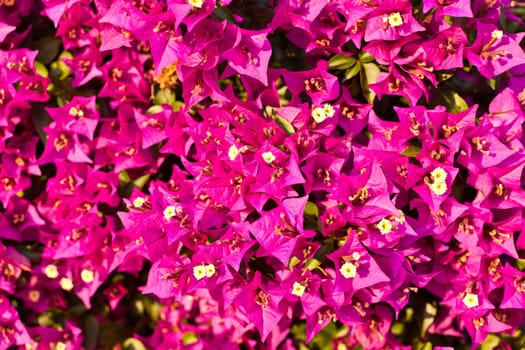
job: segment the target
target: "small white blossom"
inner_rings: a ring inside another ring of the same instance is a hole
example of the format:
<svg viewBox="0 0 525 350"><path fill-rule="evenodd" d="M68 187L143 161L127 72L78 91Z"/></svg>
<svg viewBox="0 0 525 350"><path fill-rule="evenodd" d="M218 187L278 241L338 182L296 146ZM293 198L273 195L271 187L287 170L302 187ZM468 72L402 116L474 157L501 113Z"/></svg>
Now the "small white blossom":
<svg viewBox="0 0 525 350"><path fill-rule="evenodd" d="M499 30L493 30L491 34L491 38L497 40L498 40L502 39L503 35L503 31Z"/></svg>
<svg viewBox="0 0 525 350"><path fill-rule="evenodd" d="M60 283L61 288L67 291L71 291L74 287L74 285L71 279L66 277L62 277L64 278L61 278Z"/></svg>
<svg viewBox="0 0 525 350"><path fill-rule="evenodd" d="M50 279L56 279L59 275L58 269L57 269L56 265L50 264L51 265L47 265L44 270L45 275Z"/></svg>
<svg viewBox="0 0 525 350"><path fill-rule="evenodd" d="M356 276L357 269L356 265L351 262L345 262L340 268L340 270L339 270L343 277L347 279L352 278Z"/></svg>
<svg viewBox="0 0 525 350"><path fill-rule="evenodd" d="M90 283L94 281L94 272L91 270L87 269L83 269L81 272L81 277L82 281L86 283Z"/></svg>
<svg viewBox="0 0 525 350"><path fill-rule="evenodd" d="M202 8L202 7L204 3L204 1L202 0L188 0L188 4L189 4L194 7L197 8Z"/></svg>
<svg viewBox="0 0 525 350"><path fill-rule="evenodd" d="M317 107L313 109L311 115L312 117L316 123L320 123L327 119L327 116L324 108L321 107Z"/></svg>
<svg viewBox="0 0 525 350"><path fill-rule="evenodd" d="M444 182L447 178L448 174L447 173L443 168L440 167L436 167L431 173L432 178L434 181L435 182Z"/></svg>
<svg viewBox="0 0 525 350"><path fill-rule="evenodd" d="M298 296L298 297L302 297L305 291L306 287L298 282L294 282L292 289L292 294Z"/></svg>
<svg viewBox="0 0 525 350"><path fill-rule="evenodd" d="M472 293L467 293L462 300L465 306L467 306L467 308L473 308L479 306L479 300L477 295Z"/></svg>
<svg viewBox="0 0 525 350"><path fill-rule="evenodd" d="M176 207L172 205L170 205L166 207L163 212L163 215L166 221L169 221L172 217L176 216Z"/></svg>
<svg viewBox="0 0 525 350"><path fill-rule="evenodd" d="M216 270L214 265L212 264L206 264L205 267L206 277L210 278L211 277L215 274Z"/></svg>
<svg viewBox="0 0 525 350"><path fill-rule="evenodd" d="M206 277L207 275L206 270L206 266L203 264L199 264L201 265L194 266L193 269L193 276L194 276L196 280L200 280Z"/></svg>
<svg viewBox="0 0 525 350"><path fill-rule="evenodd" d="M274 160L275 162L276 157L275 156L271 151L267 151L267 152L262 153L262 157L264 161L268 164L271 164Z"/></svg>
<svg viewBox="0 0 525 350"><path fill-rule="evenodd" d="M237 145L231 145L228 152L228 156L231 161L235 160L238 155L239 155L240 151L236 146Z"/></svg>
<svg viewBox="0 0 525 350"><path fill-rule="evenodd" d="M445 194L448 188L445 182L432 182L434 183L430 184L430 188L433 193L437 195L441 195Z"/></svg>
<svg viewBox="0 0 525 350"><path fill-rule="evenodd" d="M395 27L401 26L403 23L403 19L400 13L398 12L392 12L388 17L388 22L390 26L394 28Z"/></svg>
<svg viewBox="0 0 525 350"><path fill-rule="evenodd" d="M145 198L141 197L137 197L133 200L133 204L135 208L139 208L143 206L145 202Z"/></svg>
<svg viewBox="0 0 525 350"><path fill-rule="evenodd" d="M383 218L377 225L378 230L379 230L382 235L385 235L391 232L392 232L392 230L393 226L391 221L385 218Z"/></svg>

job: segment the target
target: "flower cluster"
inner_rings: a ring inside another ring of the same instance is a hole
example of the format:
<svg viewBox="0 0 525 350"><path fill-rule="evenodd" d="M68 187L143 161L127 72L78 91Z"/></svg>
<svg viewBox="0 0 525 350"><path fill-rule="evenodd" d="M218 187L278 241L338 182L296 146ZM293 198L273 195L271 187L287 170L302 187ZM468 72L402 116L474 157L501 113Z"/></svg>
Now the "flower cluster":
<svg viewBox="0 0 525 350"><path fill-rule="evenodd" d="M501 0L334 0L330 1L204 0L0 0L0 189L0 348L41 349L201 349L212 346L222 349L293 349L310 344L312 348L347 349L475 348L486 343L506 350L525 344L525 58L522 40L525 34L525 7L521 2Z"/></svg>

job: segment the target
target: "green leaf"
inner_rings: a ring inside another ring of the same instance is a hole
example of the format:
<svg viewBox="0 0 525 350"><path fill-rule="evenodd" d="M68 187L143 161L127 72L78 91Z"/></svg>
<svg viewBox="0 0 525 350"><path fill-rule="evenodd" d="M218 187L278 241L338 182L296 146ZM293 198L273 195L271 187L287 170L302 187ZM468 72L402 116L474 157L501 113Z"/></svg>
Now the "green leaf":
<svg viewBox="0 0 525 350"><path fill-rule="evenodd" d="M48 138L47 133L42 129L53 121L45 109L43 104L35 104L33 109L32 116L32 120L36 130L41 139L44 145L46 143Z"/></svg>
<svg viewBox="0 0 525 350"><path fill-rule="evenodd" d="M175 101L172 105L174 112L178 112L179 110L185 106L184 102L180 101L176 100L178 101Z"/></svg>
<svg viewBox="0 0 525 350"><path fill-rule="evenodd" d="M317 260L319 259L312 258L311 259L307 259L307 261L305 265L305 268L311 271L317 268L321 265L321 261Z"/></svg>
<svg viewBox="0 0 525 350"><path fill-rule="evenodd" d="M438 99L441 104L445 106L448 112L453 113L459 113L468 109L468 105L464 99L455 91L443 90L438 90Z"/></svg>
<svg viewBox="0 0 525 350"><path fill-rule="evenodd" d="M345 70L351 67L356 64L356 60L354 57L341 54L337 54L333 56L332 56L329 61L329 69Z"/></svg>
<svg viewBox="0 0 525 350"><path fill-rule="evenodd" d="M499 337L493 334L489 334L485 340L481 345L481 346L480 350L491 350L495 348L499 345L501 340L500 339Z"/></svg>
<svg viewBox="0 0 525 350"><path fill-rule="evenodd" d="M421 348L420 346L420 350L432 350L432 343L430 342L425 342L422 346Z"/></svg>
<svg viewBox="0 0 525 350"><path fill-rule="evenodd" d="M274 113L273 118L278 125L288 134L286 135L291 135L295 133L295 130L292 124L288 121L282 117L277 114L275 114Z"/></svg>
<svg viewBox="0 0 525 350"><path fill-rule="evenodd" d="M31 44L31 49L38 50L38 54L36 59L46 65L52 62L57 56L59 52L61 45L61 40L52 36L46 36Z"/></svg>
<svg viewBox="0 0 525 350"><path fill-rule="evenodd" d="M423 338L428 329L432 324L434 321L437 314L437 308L433 305L430 303L426 303L425 305L425 309L423 313L423 318L421 330L421 335Z"/></svg>
<svg viewBox="0 0 525 350"><path fill-rule="evenodd" d="M155 95L153 102L153 104L159 105L163 104L167 104L172 105L174 104L176 100L176 96L174 91L170 89L163 89L158 91Z"/></svg>
<svg viewBox="0 0 525 350"><path fill-rule="evenodd" d="M104 322L100 327L98 339L98 346L103 349L113 349L114 346L130 336L129 331L123 325L118 322L114 321L110 321L108 322ZM127 348L132 349L131 346Z"/></svg>
<svg viewBox="0 0 525 350"><path fill-rule="evenodd" d="M295 256L293 256L290 258L289 267L290 269L294 267L300 263L301 261L300 259Z"/></svg>
<svg viewBox="0 0 525 350"><path fill-rule="evenodd" d="M403 334L405 330L405 324L401 322L396 322L392 324L391 329L391 333L397 336L399 336Z"/></svg>
<svg viewBox="0 0 525 350"><path fill-rule="evenodd" d="M401 155L411 157L416 157L419 153L421 151L421 147L413 145L411 145L401 153Z"/></svg>
<svg viewBox="0 0 525 350"><path fill-rule="evenodd" d="M358 74L360 72L361 68L361 64L359 62L352 67L348 69L345 71L345 75L343 81L343 82L348 80L352 78Z"/></svg>
<svg viewBox="0 0 525 350"><path fill-rule="evenodd" d="M48 310L41 314L37 317L37 321L38 325L43 326L55 326L59 325L62 321L64 315L59 312L62 311L56 308L53 308Z"/></svg>
<svg viewBox="0 0 525 350"><path fill-rule="evenodd" d="M359 54L359 61L362 63L369 63L375 60L374 59L374 58L370 53L363 51Z"/></svg>
<svg viewBox="0 0 525 350"><path fill-rule="evenodd" d="M144 309L147 315L155 322L157 322L159 318L160 313L163 307L162 304L146 296L142 296L142 300Z"/></svg>
<svg viewBox="0 0 525 350"><path fill-rule="evenodd" d="M37 74L43 77L46 77L46 79L49 75L49 73L45 65L38 61L35 61L34 64L35 70Z"/></svg>
<svg viewBox="0 0 525 350"><path fill-rule="evenodd" d="M90 314L85 317L84 322L84 348L87 350L94 350L96 346L99 333L99 323L96 317Z"/></svg>
<svg viewBox="0 0 525 350"><path fill-rule="evenodd" d="M127 171L121 171L119 174L119 179L121 183L126 184L124 183L129 183L131 179Z"/></svg>
<svg viewBox="0 0 525 350"><path fill-rule="evenodd" d="M217 6L211 15L220 21L221 21L225 20L230 23L237 23L233 15L230 10L226 7L222 6Z"/></svg>
<svg viewBox="0 0 525 350"><path fill-rule="evenodd" d="M376 94L368 86L376 82L380 72L379 66L374 63L363 63L362 66L361 73L360 78L361 76L361 87L365 98L370 104L374 101Z"/></svg>
<svg viewBox="0 0 525 350"><path fill-rule="evenodd" d="M123 350L147 350L145 346L140 340L133 338L129 338L123 342Z"/></svg>
<svg viewBox="0 0 525 350"><path fill-rule="evenodd" d="M182 339L183 345L187 346L188 345L195 344L199 339L196 333L189 331L190 332L185 332L182 337Z"/></svg>
<svg viewBox="0 0 525 350"><path fill-rule="evenodd" d="M147 111L146 110L146 114L154 114L161 113L163 110L162 106L158 105L154 105L150 107L149 107Z"/></svg>
<svg viewBox="0 0 525 350"><path fill-rule="evenodd" d="M516 262L517 268L522 271L525 270L525 259L518 259Z"/></svg>
<svg viewBox="0 0 525 350"><path fill-rule="evenodd" d="M312 202L307 201L304 212L304 215L308 216L319 217L319 211L317 205Z"/></svg>

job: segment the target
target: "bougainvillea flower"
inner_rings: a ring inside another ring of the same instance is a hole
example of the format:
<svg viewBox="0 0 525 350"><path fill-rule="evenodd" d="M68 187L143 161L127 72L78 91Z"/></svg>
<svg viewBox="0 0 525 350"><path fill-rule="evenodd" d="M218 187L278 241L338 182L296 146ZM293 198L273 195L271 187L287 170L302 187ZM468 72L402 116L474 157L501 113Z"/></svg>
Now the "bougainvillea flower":
<svg viewBox="0 0 525 350"><path fill-rule="evenodd" d="M312 70L298 72L278 71L286 82L291 93L298 95L303 92L310 96L313 104L319 105L327 101L335 99L339 94L340 85L336 76L331 75L327 72L328 62L324 61L319 61L316 68Z"/></svg>
<svg viewBox="0 0 525 350"><path fill-rule="evenodd" d="M424 0L423 3L423 11L427 12L433 9L436 9L437 15L442 16L463 17L472 18L473 16L470 5L470 1L466 0L454 0L445 2L436 0Z"/></svg>
<svg viewBox="0 0 525 350"><path fill-rule="evenodd" d="M250 230L261 246L259 253L260 256L272 255L286 266L288 265L291 255L299 238L308 236L311 234L305 234L302 227L302 216L307 198L291 198L283 201L283 206L289 210L275 209L263 213L266 214L254 223L250 225Z"/></svg>
<svg viewBox="0 0 525 350"><path fill-rule="evenodd" d="M223 57L227 59L231 68L240 74L249 76L258 80L264 85L268 85L267 71L270 58L272 52L270 43L267 37L267 31L255 31L239 29L237 33L236 43L233 48L222 53Z"/></svg>
<svg viewBox="0 0 525 350"><path fill-rule="evenodd" d="M1 294L0 297L1 312L0 327L0 331L3 335L0 339L0 347L5 348L15 345L31 344L31 339L24 324L22 323L16 310L11 304L9 300L5 295Z"/></svg>
<svg viewBox="0 0 525 350"><path fill-rule="evenodd" d="M466 56L482 75L489 79L493 78L510 69L521 64L525 59L525 54L519 45L525 33L511 34L505 34L496 27L490 24L484 24L477 21L477 32L479 33L474 43L467 49Z"/></svg>
<svg viewBox="0 0 525 350"><path fill-rule="evenodd" d="M356 234L352 232L347 239L346 243L340 248L328 256L334 263L336 270L336 274L334 287L335 291L341 291L348 292L352 294L361 289L369 287L382 282L387 282L390 280L380 268L374 259L361 244L358 239Z"/></svg>
<svg viewBox="0 0 525 350"><path fill-rule="evenodd" d="M264 341L283 316L282 312L279 307L279 303L283 296L272 293L276 286L272 286L271 282L264 280L264 284L261 274L257 271L249 283L243 286L236 298L237 303L246 317L253 323L259 332L262 341Z"/></svg>
<svg viewBox="0 0 525 350"><path fill-rule="evenodd" d="M99 113L96 108L95 103L95 97L85 98L86 97L75 96L68 104L61 108L47 108L46 110L59 127L60 126L69 132L75 133L86 137L90 140L93 140L94 133L99 120Z"/></svg>
<svg viewBox="0 0 525 350"><path fill-rule="evenodd" d="M79 162L92 163L91 159L85 152L87 148L85 144L81 143L77 135L53 125L48 126L46 128L48 132L48 141L43 153L37 161L41 164L49 163L57 159L66 159L72 162Z"/></svg>
<svg viewBox="0 0 525 350"><path fill-rule="evenodd" d="M464 50L468 40L467 39L466 35L460 27L455 26L440 31L434 38L423 43L422 46L426 54L427 59L435 69L446 70L448 69L459 68L463 66L463 60Z"/></svg>
<svg viewBox="0 0 525 350"><path fill-rule="evenodd" d="M407 1L403 1L401 2L388 0L386 1L381 1L381 5L368 14L368 19L365 34L364 41L381 40L387 41L396 40L404 36L408 36L413 33L426 30L413 18L411 11L411 4Z"/></svg>
<svg viewBox="0 0 525 350"><path fill-rule="evenodd" d="M32 240L38 236L38 228L46 222L39 216L39 215L34 206L28 201L17 196L13 196L7 205L6 210L0 218L0 237L19 242Z"/></svg>
<svg viewBox="0 0 525 350"><path fill-rule="evenodd" d="M511 329L511 326L496 319L493 311L479 310L468 310L462 315L461 319L465 326L472 340L472 348L475 348L483 343L489 333L501 333Z"/></svg>

